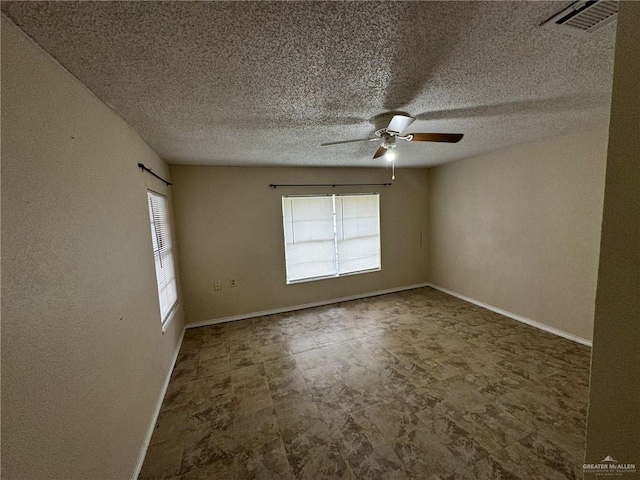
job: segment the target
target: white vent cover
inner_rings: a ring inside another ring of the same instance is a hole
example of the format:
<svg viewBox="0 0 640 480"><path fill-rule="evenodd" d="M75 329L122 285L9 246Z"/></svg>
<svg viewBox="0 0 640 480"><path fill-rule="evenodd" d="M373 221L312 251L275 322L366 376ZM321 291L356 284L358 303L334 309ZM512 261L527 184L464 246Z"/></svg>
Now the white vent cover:
<svg viewBox="0 0 640 480"><path fill-rule="evenodd" d="M618 10L618 0L579 0L557 14L541 25L544 28L555 31L559 31L574 36L581 37L589 35L595 31L610 23L616 19Z"/></svg>

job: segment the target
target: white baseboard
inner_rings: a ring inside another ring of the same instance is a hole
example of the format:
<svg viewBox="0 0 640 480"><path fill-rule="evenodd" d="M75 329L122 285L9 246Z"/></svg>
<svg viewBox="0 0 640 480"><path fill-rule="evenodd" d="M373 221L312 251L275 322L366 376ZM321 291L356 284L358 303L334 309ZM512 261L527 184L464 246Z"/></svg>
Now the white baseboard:
<svg viewBox="0 0 640 480"><path fill-rule="evenodd" d="M509 318L578 343L591 347L593 343L588 340L510 312L463 295L431 283L422 283L412 285L394 288L361 294L337 298L316 302L292 306L225 317L187 324L185 328L189 329L263 316L283 313L348 301L360 299L424 287L430 287Z"/></svg>
<svg viewBox="0 0 640 480"><path fill-rule="evenodd" d="M434 284L428 284L428 286L435 289L465 301L476 305L504 316L515 320L539 329L559 336L567 339L590 347L592 346L592 342L588 340L563 331L507 311L501 309L497 307L487 304Z"/></svg>
<svg viewBox="0 0 640 480"><path fill-rule="evenodd" d="M134 471L131 477L131 480L137 480L143 465L147 452L160 412L161 407L170 381L171 375L175 366L185 333L186 328L183 328L178 345L174 353L170 368L167 374L159 396L158 397L154 413L145 438L140 450L138 460Z"/></svg>
<svg viewBox="0 0 640 480"><path fill-rule="evenodd" d="M191 323L185 325L188 329L241 320L263 316L289 312L304 309L333 304L348 301L360 299L408 290L429 286L428 282L412 285L371 292L326 300L311 303L292 306L269 310L250 313Z"/></svg>

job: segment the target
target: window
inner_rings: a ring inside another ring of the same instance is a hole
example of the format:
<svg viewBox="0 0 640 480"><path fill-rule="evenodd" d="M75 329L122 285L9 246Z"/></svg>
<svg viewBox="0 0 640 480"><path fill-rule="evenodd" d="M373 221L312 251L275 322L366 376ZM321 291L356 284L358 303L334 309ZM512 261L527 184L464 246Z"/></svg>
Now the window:
<svg viewBox="0 0 640 480"><path fill-rule="evenodd" d="M148 202L155 267L162 325L164 329L177 303L177 288L175 274L171 236L168 219L168 207L166 197L148 190Z"/></svg>
<svg viewBox="0 0 640 480"><path fill-rule="evenodd" d="M377 270L381 269L379 214L379 194L374 194L348 195L301 196L286 196L282 198L284 230L287 284Z"/></svg>

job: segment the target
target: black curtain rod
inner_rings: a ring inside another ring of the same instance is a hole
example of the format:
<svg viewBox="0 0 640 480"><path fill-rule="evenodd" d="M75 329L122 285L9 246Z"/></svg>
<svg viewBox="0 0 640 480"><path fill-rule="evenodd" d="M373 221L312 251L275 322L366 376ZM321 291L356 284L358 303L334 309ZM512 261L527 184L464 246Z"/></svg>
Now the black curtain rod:
<svg viewBox="0 0 640 480"><path fill-rule="evenodd" d="M339 187L366 186L391 186L393 183L337 183L333 184L271 184L268 186L275 189L281 187L334 187L332 188Z"/></svg>
<svg viewBox="0 0 640 480"><path fill-rule="evenodd" d="M138 167L143 171L147 171L148 172L155 177L162 181L168 186L172 185L172 183L164 179L152 171L152 170L141 163L138 163Z"/></svg>

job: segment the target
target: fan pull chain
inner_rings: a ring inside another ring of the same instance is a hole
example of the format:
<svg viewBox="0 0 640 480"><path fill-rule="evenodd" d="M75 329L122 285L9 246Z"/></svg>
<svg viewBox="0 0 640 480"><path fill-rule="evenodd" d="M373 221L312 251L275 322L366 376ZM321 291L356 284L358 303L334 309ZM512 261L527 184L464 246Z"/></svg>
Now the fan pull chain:
<svg viewBox="0 0 640 480"><path fill-rule="evenodd" d="M395 161L390 162L392 163L392 180L395 180Z"/></svg>

